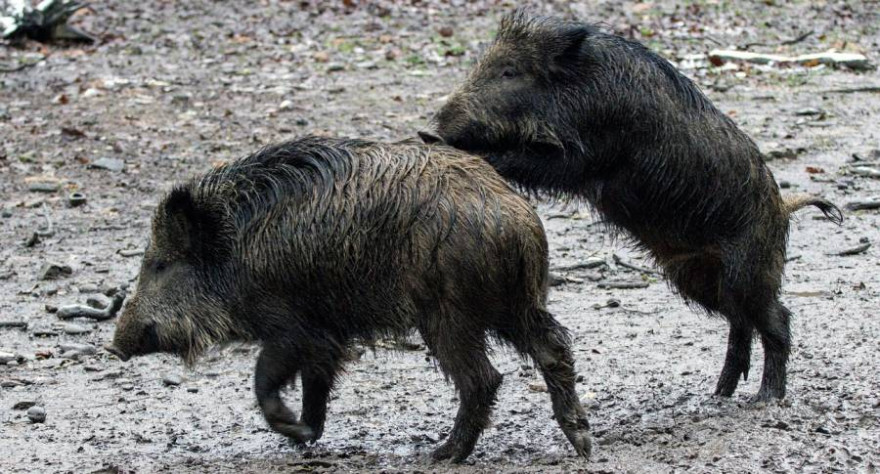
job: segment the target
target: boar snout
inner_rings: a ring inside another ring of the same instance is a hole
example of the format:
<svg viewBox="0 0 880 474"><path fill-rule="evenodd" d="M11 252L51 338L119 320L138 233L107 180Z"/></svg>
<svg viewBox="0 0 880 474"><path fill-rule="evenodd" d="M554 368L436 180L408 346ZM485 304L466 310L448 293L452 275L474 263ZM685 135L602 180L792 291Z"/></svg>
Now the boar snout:
<svg viewBox="0 0 880 474"><path fill-rule="evenodd" d="M104 345L104 349L108 352L114 355L124 362L128 361L131 357L111 343Z"/></svg>
<svg viewBox="0 0 880 474"><path fill-rule="evenodd" d="M443 144L444 142L443 138L436 134L435 132L427 130L422 130L417 132L418 135L422 140L425 144Z"/></svg>
<svg viewBox="0 0 880 474"><path fill-rule="evenodd" d="M120 358L122 361L126 361L133 356L145 355L157 352L161 350L156 323L151 321L143 325L137 324L130 324L118 329L116 334L112 343L105 346L106 350Z"/></svg>

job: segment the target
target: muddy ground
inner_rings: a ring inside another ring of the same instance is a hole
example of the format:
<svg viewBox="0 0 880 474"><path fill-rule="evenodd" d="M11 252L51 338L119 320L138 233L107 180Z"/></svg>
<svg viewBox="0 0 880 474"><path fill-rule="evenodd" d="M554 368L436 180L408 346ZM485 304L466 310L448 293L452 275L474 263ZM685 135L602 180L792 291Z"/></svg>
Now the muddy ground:
<svg viewBox="0 0 880 474"><path fill-rule="evenodd" d="M171 357L151 356L126 364L98 349L112 337L113 321L78 320L65 327L46 307L84 302L90 294L133 285L154 204L173 182L295 134L316 133L387 140L407 137L423 126L493 32L508 3L474 2L351 5L359 2L332 2L332 9L305 2L175 2L144 0L136 2L98 2L73 21L102 38L97 46L0 45L1 67L36 65L0 75L0 322L24 321L26 328L0 328L0 352L15 359L0 368L0 472L296 472L300 471L479 472L875 472L880 466L880 262L876 245L852 257L827 255L880 239L878 211L850 212L841 228L806 210L793 226L783 301L794 311L795 348L790 365L789 396L784 403L754 408L746 402L758 388L763 352L755 345L752 375L731 400L711 397L725 351L726 324L688 309L658 277L615 264L614 253L631 265L651 266L637 250L605 233L586 208L539 205L549 236L555 279L550 308L574 333L580 392L594 430L594 455L589 462L576 458L550 416L550 404L536 370L501 347L493 359L505 377L492 424L463 466L433 465L426 458L452 424L458 402L417 339L395 350L380 346L350 366L332 401L325 435L315 446L295 448L264 425L251 390L256 347L234 346L212 353L191 372ZM649 5L631 2L560 3L540 8L602 22L604 28L639 38L681 66L719 106L745 128L766 152L776 151L771 168L788 190L820 194L842 205L880 196L880 180L851 174L853 155L880 163L880 73L826 67L714 66L696 57L716 47L749 44L753 52L809 53L833 48L864 53L878 63L878 2L757 2L695 1L679 7L663 0ZM20 402L34 402L48 413L44 423L31 424ZM42 267L51 262L70 267L72 274L41 281ZM615 291L599 288L609 281L647 281L648 288ZM607 261L594 269L569 269L590 257ZM87 204L70 208L68 194L84 193ZM802 42L778 45L813 30ZM834 92L868 86L859 92Z"/></svg>

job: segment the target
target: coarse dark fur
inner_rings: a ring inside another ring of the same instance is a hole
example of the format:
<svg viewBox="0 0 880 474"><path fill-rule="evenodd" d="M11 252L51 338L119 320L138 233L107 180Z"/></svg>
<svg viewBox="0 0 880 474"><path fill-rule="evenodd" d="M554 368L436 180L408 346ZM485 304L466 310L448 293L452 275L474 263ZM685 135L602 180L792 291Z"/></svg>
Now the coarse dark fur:
<svg viewBox="0 0 880 474"><path fill-rule="evenodd" d="M755 143L729 118L714 107L698 88L665 60L638 43L600 32L593 26L561 19L534 17L519 10L502 20L498 36L469 76L435 116L436 135L423 133L426 142L438 140L484 156L500 173L528 189L545 191L556 196L585 198L615 228L625 230L654 257L680 294L730 322L728 352L715 393L729 397L735 391L740 376L748 376L752 337L757 332L766 351L763 378L756 400L785 397L786 365L791 346L789 326L790 312L779 300L791 211L807 205L817 206L835 223L843 219L835 205L815 197L783 198Z"/></svg>
<svg viewBox="0 0 880 474"><path fill-rule="evenodd" d="M255 391L269 426L301 443L322 435L328 397L340 371L345 349L352 341L404 335L416 328L458 391L462 403L447 441L433 453L433 458L460 461L469 455L486 424L502 377L487 359L487 336L509 343L521 354L533 358L546 379L556 419L579 455L588 456L590 447L587 420L574 389L575 370L567 332L545 309L548 273L547 248L542 224L534 212L483 159L446 147L315 138L303 138L268 148L172 190L160 204L152 223L152 241L143 258L137 293L126 307L109 350L123 358L160 351L180 354L190 363L210 345L233 341L260 341L263 347L256 367ZM301 374L303 393L301 420L283 403L279 390Z"/></svg>

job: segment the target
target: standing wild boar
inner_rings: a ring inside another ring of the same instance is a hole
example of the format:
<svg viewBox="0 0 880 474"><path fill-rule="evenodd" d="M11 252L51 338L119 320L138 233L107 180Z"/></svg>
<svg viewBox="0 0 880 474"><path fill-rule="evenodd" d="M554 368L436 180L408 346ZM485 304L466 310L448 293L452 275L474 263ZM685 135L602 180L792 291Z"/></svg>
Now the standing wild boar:
<svg viewBox="0 0 880 474"><path fill-rule="evenodd" d="M421 133L425 142L440 141L484 156L501 174L532 190L587 199L612 226L627 231L660 265L675 288L688 300L728 319L730 330L726 359L716 389L717 395L731 396L741 377L748 377L752 337L757 331L764 348L764 366L760 389L753 401L785 397L786 365L791 345L789 322L791 313L779 300L790 214L803 206L817 206L834 222L841 223L841 211L825 200L804 196L784 200L755 143L668 62L638 43L600 32L591 25L551 18L535 18L519 10L503 19L497 37L477 66L434 118L436 133Z"/></svg>
<svg viewBox="0 0 880 474"><path fill-rule="evenodd" d="M124 310L109 350L122 359L157 352L177 353L191 364L208 346L233 341L259 341L262 345L255 373L255 394L269 426L299 443L321 437L329 394L340 370L347 344L386 335L402 336L416 328L459 392L461 404L448 440L433 453L434 459L461 461L469 455L486 425L502 378L487 358L487 338L491 336L512 345L519 353L532 357L543 374L551 396L555 418L579 455L588 456L590 448L587 419L574 390L575 373L566 330L545 310L548 270L546 241L541 222L532 209L482 160L450 148L410 144L382 144L351 140L303 138L263 150L174 189L161 202L153 218L151 243L144 255L136 293ZM301 420L283 403L279 391L301 374L303 395Z"/></svg>

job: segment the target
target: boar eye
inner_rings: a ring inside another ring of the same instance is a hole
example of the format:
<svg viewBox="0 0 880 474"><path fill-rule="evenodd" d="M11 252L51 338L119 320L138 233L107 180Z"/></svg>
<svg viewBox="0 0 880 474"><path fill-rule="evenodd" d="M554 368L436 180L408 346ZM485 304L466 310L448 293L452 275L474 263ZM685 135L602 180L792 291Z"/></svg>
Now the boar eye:
<svg viewBox="0 0 880 474"><path fill-rule="evenodd" d="M511 67L507 67L502 71L501 76L502 78L507 79L515 78L515 77L519 76L519 71Z"/></svg>
<svg viewBox="0 0 880 474"><path fill-rule="evenodd" d="M154 264L154 268L156 272L162 272L166 270L167 266L168 265L164 262L162 261L158 261Z"/></svg>

